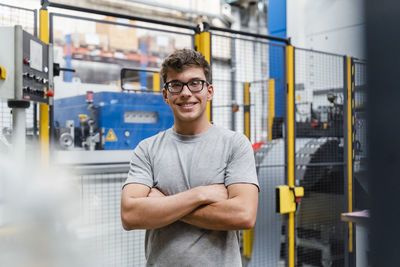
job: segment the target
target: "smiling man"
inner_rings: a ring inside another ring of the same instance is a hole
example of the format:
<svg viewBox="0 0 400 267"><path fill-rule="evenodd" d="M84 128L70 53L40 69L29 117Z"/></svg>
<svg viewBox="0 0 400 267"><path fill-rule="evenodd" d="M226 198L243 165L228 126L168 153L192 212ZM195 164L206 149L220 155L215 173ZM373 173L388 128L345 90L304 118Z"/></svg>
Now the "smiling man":
<svg viewBox="0 0 400 267"><path fill-rule="evenodd" d="M161 74L165 82L163 92L164 101L169 105L174 115L174 123L173 127L141 142L134 150L127 179L123 187L121 205L121 215L123 227L127 230L146 229L145 252L148 266L241 266L239 235L237 230L251 228L255 225L258 199L258 187L253 150L245 135L218 127L207 120L206 110L207 102L213 99L214 89L210 81L210 66L201 53L186 48L174 52L165 59L162 65Z"/></svg>

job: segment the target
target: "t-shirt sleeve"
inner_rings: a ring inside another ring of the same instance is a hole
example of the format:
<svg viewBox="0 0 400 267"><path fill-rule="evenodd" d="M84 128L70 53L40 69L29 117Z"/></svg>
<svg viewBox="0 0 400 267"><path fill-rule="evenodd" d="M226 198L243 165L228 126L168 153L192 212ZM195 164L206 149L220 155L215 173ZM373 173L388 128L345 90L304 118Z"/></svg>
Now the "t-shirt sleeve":
<svg viewBox="0 0 400 267"><path fill-rule="evenodd" d="M134 150L131 159L130 164L130 168L128 173L128 177L126 181L123 186L123 187L128 184L133 183L138 183L146 185L153 188L153 173L151 165L150 157L148 151L148 145L145 141L141 141L138 145Z"/></svg>
<svg viewBox="0 0 400 267"><path fill-rule="evenodd" d="M232 141L232 149L230 157L226 168L225 185L226 186L236 183L249 183L254 184L259 187L256 170L254 154L254 151L248 139L244 135L236 133Z"/></svg>

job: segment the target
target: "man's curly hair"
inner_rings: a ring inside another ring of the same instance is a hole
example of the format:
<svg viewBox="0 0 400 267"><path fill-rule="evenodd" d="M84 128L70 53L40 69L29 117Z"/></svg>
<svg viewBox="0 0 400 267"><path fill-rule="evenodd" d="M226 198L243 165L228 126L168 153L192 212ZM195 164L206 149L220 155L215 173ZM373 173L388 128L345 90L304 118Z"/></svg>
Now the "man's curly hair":
<svg viewBox="0 0 400 267"><path fill-rule="evenodd" d="M167 58L165 58L162 64L161 71L161 75L165 83L167 80L167 75L168 71L173 70L179 73L183 71L188 67L202 67L207 81L210 81L211 75L210 70L210 66L202 53L195 51L191 49L179 49L170 54Z"/></svg>

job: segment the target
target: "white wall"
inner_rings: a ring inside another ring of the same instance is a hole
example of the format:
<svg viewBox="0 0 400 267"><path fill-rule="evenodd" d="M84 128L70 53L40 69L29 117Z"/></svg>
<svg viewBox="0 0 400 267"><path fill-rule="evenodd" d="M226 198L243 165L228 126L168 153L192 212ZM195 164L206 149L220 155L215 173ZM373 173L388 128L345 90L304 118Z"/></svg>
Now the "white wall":
<svg viewBox="0 0 400 267"><path fill-rule="evenodd" d="M291 38L294 46L311 49L336 53L361 58L366 58L364 41L365 23L365 17L363 13L363 0L287 0L287 36Z"/></svg>

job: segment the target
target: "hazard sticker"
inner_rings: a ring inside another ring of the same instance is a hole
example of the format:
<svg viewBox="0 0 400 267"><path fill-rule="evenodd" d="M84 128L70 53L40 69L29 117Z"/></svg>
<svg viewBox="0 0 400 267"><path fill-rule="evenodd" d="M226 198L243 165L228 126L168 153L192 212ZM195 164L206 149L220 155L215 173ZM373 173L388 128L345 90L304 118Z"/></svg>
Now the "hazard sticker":
<svg viewBox="0 0 400 267"><path fill-rule="evenodd" d="M117 138L115 132L110 128L106 136L105 141L114 142L118 141L117 140Z"/></svg>

